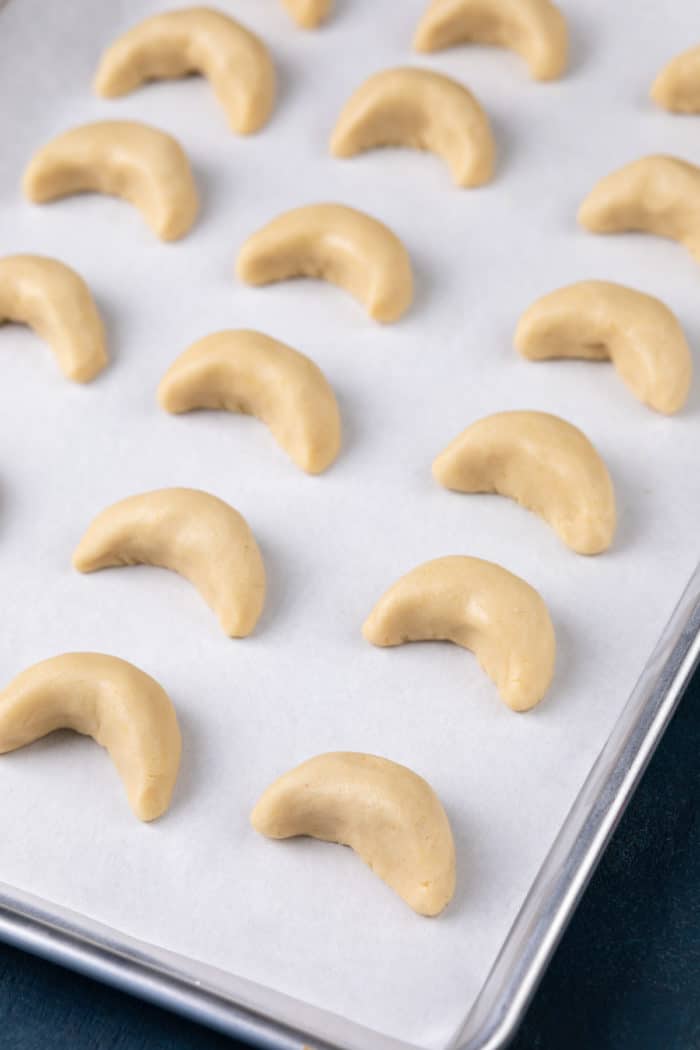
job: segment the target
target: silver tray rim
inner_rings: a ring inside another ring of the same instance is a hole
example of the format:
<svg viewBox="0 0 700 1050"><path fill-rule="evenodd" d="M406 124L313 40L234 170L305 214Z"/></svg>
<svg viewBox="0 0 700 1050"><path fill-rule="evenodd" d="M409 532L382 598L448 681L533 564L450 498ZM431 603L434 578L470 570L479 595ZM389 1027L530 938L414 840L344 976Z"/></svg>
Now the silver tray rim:
<svg viewBox="0 0 700 1050"><path fill-rule="evenodd" d="M501 1050L512 1039L559 942L682 697L683 693L700 661L700 568L698 564L618 719L584 783L536 877L480 993L449 1050Z"/></svg>
<svg viewBox="0 0 700 1050"><path fill-rule="evenodd" d="M581 789L514 922L485 983L464 1024L445 1050L502 1050L513 1037L552 956L601 857L675 711L700 659L700 563L690 580L622 712ZM284 1023L264 1011L245 1004L187 972L187 960L173 955L170 966L127 936L11 887L0 886L0 940L256 1046L277 1050L295 1050L311 1042L316 1050L347 1050L341 1043L319 1040L316 1035ZM390 1039L381 1041L386 1046L407 1046ZM0 0L0 13L10 1Z"/></svg>

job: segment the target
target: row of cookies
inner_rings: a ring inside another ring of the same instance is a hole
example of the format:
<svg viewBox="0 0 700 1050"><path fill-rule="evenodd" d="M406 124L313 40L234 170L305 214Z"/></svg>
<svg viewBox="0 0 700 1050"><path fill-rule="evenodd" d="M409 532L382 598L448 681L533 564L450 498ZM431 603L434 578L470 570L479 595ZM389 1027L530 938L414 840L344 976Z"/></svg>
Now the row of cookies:
<svg viewBox="0 0 700 1050"><path fill-rule="evenodd" d="M692 359L684 333L673 313L655 297L615 283L589 280L558 289L533 303L518 321L514 339L516 348L526 359L538 361L560 357L612 361L622 379L637 398L659 412L672 414L683 408L692 381ZM311 205L283 215L246 242L238 258L238 273L250 283L262 284L307 271L343 286L361 300L372 316L385 320L403 313L412 295L413 279L409 255L399 240L385 227L361 213L340 205ZM37 255L17 255L0 258L0 322L27 323L49 342L65 376L77 382L90 382L106 367L108 356L104 326L86 282L69 267L55 259ZM323 376L308 358L259 333L215 333L193 345L177 360L162 382L158 396L164 409L176 413L217 403L209 371L218 362L221 381L220 402L230 410L257 411L244 406L255 399L250 388L264 364L273 376L302 379L311 385L311 399L327 417L332 394ZM313 473L323 470L336 456L327 455L325 465L303 467ZM678 227L686 239L692 235L692 226L682 221ZM336 453L339 440L330 442Z"/></svg>
<svg viewBox="0 0 700 1050"><path fill-rule="evenodd" d="M381 647L440 636L474 651L507 705L518 712L530 709L542 699L553 677L555 654L554 630L544 601L530 585L498 565L469 557L446 557L421 565L392 585L373 609L362 630L367 640ZM226 636L244 639L254 631L265 605L266 577L264 562L251 528L239 512L212 494L197 489L169 488L134 495L105 508L90 524L73 553L73 567L85 574L111 567L151 564L177 572L192 583L216 615ZM568 462L548 454L547 443L560 420L544 414L505 413L474 425L472 445L484 468L498 457L498 442L489 431L504 433L509 426L529 426L532 442L529 456L513 463L507 473L526 476L517 485L541 485L537 497L563 535L591 545L608 539L616 516L611 484L603 463L579 431L569 434ZM443 470L460 469L460 451L448 450ZM588 487L581 500L571 480L577 470ZM536 456L544 460L545 469L537 475ZM468 451L471 435L467 432L460 445Z"/></svg>
<svg viewBox="0 0 700 1050"><path fill-rule="evenodd" d="M524 58L534 80L555 80L565 72L568 55L568 29L562 12L549 0L430 0L414 34L413 46L417 52L433 52L468 43L495 45L513 50ZM661 107L675 113L700 113L700 46L695 46L672 58L661 70L652 84L650 96ZM300 24L310 28L316 28L330 16L333 0L285 0Z"/></svg>
<svg viewBox="0 0 700 1050"><path fill-rule="evenodd" d="M284 838L304 834L343 842L353 847L366 863L420 915L438 915L453 896L456 878L454 839L447 816L431 786L413 771L387 759L361 753L337 752L319 755L280 777L262 794L250 817L255 830L271 838ZM51 657L23 671L0 694L0 754L17 749L58 728L68 728L92 737L108 751L123 782L132 809L139 819L150 822L168 809L178 776L182 746L180 728L172 701L157 681L132 664L111 655L81 652Z"/></svg>

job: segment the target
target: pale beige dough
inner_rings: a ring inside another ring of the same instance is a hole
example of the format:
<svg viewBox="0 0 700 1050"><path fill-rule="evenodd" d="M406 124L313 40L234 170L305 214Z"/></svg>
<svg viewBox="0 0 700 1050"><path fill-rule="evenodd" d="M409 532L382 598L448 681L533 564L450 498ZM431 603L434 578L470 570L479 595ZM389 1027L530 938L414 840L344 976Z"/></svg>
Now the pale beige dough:
<svg viewBox="0 0 700 1050"><path fill-rule="evenodd" d="M495 684L504 702L514 711L526 711L542 701L554 674L556 644L553 626L546 605L536 590L523 580L496 564L473 557L447 556L423 563L398 580L378 602L363 626L364 637L372 644L383 647L400 645L407 642L439 640L450 641L474 652L482 668Z"/></svg>
<svg viewBox="0 0 700 1050"><path fill-rule="evenodd" d="M151 16L123 34L103 54L96 74L95 90L101 97L112 98L128 94L149 80L180 78L194 72L206 77L225 112L232 131L245 135L257 131L267 123L274 106L276 85L275 70L268 50L260 39L225 13L206 7L190 7Z"/></svg>
<svg viewBox="0 0 700 1050"><path fill-rule="evenodd" d="M348 157L378 146L406 146L431 151L442 157L449 167L454 184L461 187L479 186L489 181L493 175L495 147L488 117L477 100L463 85L445 75L421 69L405 67L386 70L372 76L362 84L347 102L338 119L330 144L331 153L337 157Z"/></svg>
<svg viewBox="0 0 700 1050"><path fill-rule="evenodd" d="M39 255L15 255L0 258L0 321L27 324L49 343L64 375L75 382L88 383L105 368L108 360L103 322L87 285L75 271L57 260Z"/></svg>
<svg viewBox="0 0 700 1050"><path fill-rule="evenodd" d="M433 462L433 475L440 484L455 491L471 493L496 493L510 497L546 520L569 547L581 554L598 554L610 547L615 533L616 513L613 485L604 462L590 441L579 429L557 416L535 411L508 411L484 417L465 429Z"/></svg>
<svg viewBox="0 0 700 1050"><path fill-rule="evenodd" d="M417 28L414 39L415 50L423 52L433 52L467 42L490 44L508 48L520 54L527 63L532 77L537 80L551 80L559 78L566 69L568 57L568 34L566 22L562 13L550 0L431 0Z"/></svg>
<svg viewBox="0 0 700 1050"><path fill-rule="evenodd" d="M56 730L66 728L91 736L108 751L124 784L131 808L139 819L150 822L168 810L178 773L181 750L181 737L175 710L167 694L155 680L132 664L113 656L87 652L62 654L35 664L15 677L0 694L0 753L6 753L22 747Z"/></svg>
<svg viewBox="0 0 700 1050"><path fill-rule="evenodd" d="M651 87L651 97L661 107L672 112L688 114L700 113L700 46L695 46L673 58L659 73Z"/></svg>
<svg viewBox="0 0 700 1050"><path fill-rule="evenodd" d="M231 506L209 493L188 488L169 488L132 496L107 508L93 520L74 552L72 565L81 572L88 573L108 567L148 564L173 570L189 580L216 614L225 633L232 637L245 637L252 632L262 612L265 593L265 569L256 541L244 518Z"/></svg>
<svg viewBox="0 0 700 1050"><path fill-rule="evenodd" d="M187 156L174 138L162 131L144 124L131 121L102 121L77 127L57 136L35 154L24 174L23 187L26 198L35 203L45 203L81 192L96 192L120 197L135 205L157 237L165 241L177 240L187 233L195 221L199 207L197 190Z"/></svg>
<svg viewBox="0 0 700 1050"><path fill-rule="evenodd" d="M281 0L285 7L297 24L301 27L307 29L314 29L321 25L330 15L333 5L333 0Z"/></svg>
<svg viewBox="0 0 700 1050"><path fill-rule="evenodd" d="M657 411L671 414L679 411L687 401L692 379L692 356L682 328L672 311L655 297L612 282L589 280L558 289L534 302L520 318L515 335L515 346L522 355L531 360L558 358L582 358L592 360L611 360L622 379L638 399Z"/></svg>
<svg viewBox="0 0 700 1050"><path fill-rule="evenodd" d="M240 249L236 268L239 279L250 285L262 285L300 276L320 278L344 288L363 303L371 317L383 323L395 322L406 312L413 298L413 277L410 259L404 245L388 227L365 213L344 205L328 203L304 206L282 214L251 236Z"/></svg>
<svg viewBox="0 0 700 1050"><path fill-rule="evenodd" d="M161 381L158 391L159 402L167 412L182 413L198 408L221 409L254 415L268 425L279 444L302 470L312 474L322 473L337 458L341 441L341 420L335 396L322 371L305 355L262 333L246 330L218 332L199 340L178 357Z"/></svg>
<svg viewBox="0 0 700 1050"><path fill-rule="evenodd" d="M431 786L413 771L388 759L355 752L336 752L316 756L280 777L262 795L251 816L253 827L262 834L275 839L304 835L349 846L412 908L421 915L434 916L440 913L453 897L456 877L455 847L447 815Z"/></svg>
<svg viewBox="0 0 700 1050"><path fill-rule="evenodd" d="M600 180L582 203L578 215L579 223L591 232L604 234L631 231L641 231L672 239L682 243L700 262L700 167L671 156L651 155L628 164Z"/></svg>

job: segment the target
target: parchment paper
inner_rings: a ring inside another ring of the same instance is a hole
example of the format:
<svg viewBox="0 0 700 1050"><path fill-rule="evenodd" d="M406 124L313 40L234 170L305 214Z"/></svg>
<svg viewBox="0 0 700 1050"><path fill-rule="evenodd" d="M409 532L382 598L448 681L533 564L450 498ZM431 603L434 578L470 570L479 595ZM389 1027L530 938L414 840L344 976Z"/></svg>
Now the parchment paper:
<svg viewBox="0 0 700 1050"><path fill-rule="evenodd" d="M0 250L54 253L86 277L106 318L113 362L98 382L83 389L63 380L48 349L24 328L0 331L0 572L4 597L0 679L63 650L92 649L119 654L154 675L173 696L184 732L184 759L172 810L152 827L135 821L108 756L88 740L61 733L0 760L0 879L135 936L424 1047L444 1047L463 1020L550 845L697 561L699 397L677 418L661 418L636 402L608 364L527 364L511 349L515 322L534 297L586 276L620 281L658 295L676 311L694 345L700 335L700 269L679 245L644 236L601 238L576 230L575 209L596 178L645 152L669 152L700 163L700 120L656 112L646 94L658 67L699 35L695 5L569 0L573 68L559 84L533 84L521 59L504 51L471 47L422 58L409 45L424 0L338 0L336 18L318 34L297 31L277 0L221 0L221 6L264 36L278 62L281 99L269 128L250 140L235 138L203 80L156 85L112 104L92 97L91 78L101 50L120 31L169 1L11 0L0 16ZM270 843L251 832L247 814L271 779L310 755L330 749L354 749L387 755L427 776L445 803L456 835L460 884L450 909L437 921L418 918L349 851L308 840ZM546 702L525 717L507 710L471 655L449 644L375 650L360 637L360 624L388 585L422 560L454 552L494 559L536 585L550 606L558 637L557 676ZM264 551L270 594L259 629L248 641L228 641L191 585L173 574L145 567L81 577L70 568L71 552L94 513L126 495L166 485L200 486L231 502L246 516ZM569 552L543 522L506 499L448 494L431 480L430 461L467 423L488 412L517 407L554 411L585 429L615 477L620 521L613 551L589 560ZM157 409L154 390L167 365L193 340L218 328L255 326L305 351L320 364L338 393L344 424L344 453L319 479L301 475L255 419L206 412L176 419ZM98 117L142 119L172 132L190 152L203 199L202 219L186 241L161 245L129 204L94 196L33 208L19 194L20 174L35 148L64 128ZM343 291L307 280L256 290L236 283L232 267L242 239L284 208L333 199L365 209L391 225L413 255L417 279L416 305L400 324L379 328ZM496 181L479 191L456 191L438 159L410 151L377 151L348 162L330 159L326 145L338 111L353 88L374 70L407 62L454 74L476 93L492 118L500 154Z"/></svg>

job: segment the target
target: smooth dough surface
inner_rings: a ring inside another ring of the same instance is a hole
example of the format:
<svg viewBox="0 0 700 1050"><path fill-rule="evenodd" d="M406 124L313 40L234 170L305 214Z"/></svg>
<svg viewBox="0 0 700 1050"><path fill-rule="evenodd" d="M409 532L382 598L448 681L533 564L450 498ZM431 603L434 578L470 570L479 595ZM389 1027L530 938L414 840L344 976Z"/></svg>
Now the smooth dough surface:
<svg viewBox="0 0 700 1050"><path fill-rule="evenodd" d="M655 297L612 282L591 280L576 283L556 290L535 301L521 317L515 333L515 346L522 355L531 360L559 358L581 358L591 360L611 360L624 382L639 400L659 412L671 414L679 411L687 401L692 379L692 357L684 332L672 311Z"/></svg>
<svg viewBox="0 0 700 1050"><path fill-rule="evenodd" d="M651 87L651 97L661 107L672 112L684 114L700 113L700 46L696 46L674 57L659 73Z"/></svg>
<svg viewBox="0 0 700 1050"><path fill-rule="evenodd" d="M494 166L495 146L487 115L472 93L455 80L441 74L417 68L404 67L385 70L370 77L352 95L341 112L331 139L330 152L337 157L348 157L379 146L405 146L431 151L442 157L448 166L454 183L461 187L478 187L491 179Z"/></svg>
<svg viewBox="0 0 700 1050"><path fill-rule="evenodd" d="M371 317L383 323L395 322L406 312L413 299L413 275L409 256L399 238L387 227L376 219L351 207L333 203L307 205L282 214L251 236L241 248L237 262L237 274L243 282L253 285L263 285L299 276L320 278L342 287L364 304Z"/></svg>
<svg viewBox="0 0 700 1050"><path fill-rule="evenodd" d="M148 564L173 570L189 580L216 614L225 633L232 637L244 637L252 632L262 612L265 593L265 571L261 555L253 535L244 518L233 507L209 493L188 488L170 488L135 495L110 506L93 520L74 552L73 565L79 572L88 573L109 567Z"/></svg>
<svg viewBox="0 0 700 1050"><path fill-rule="evenodd" d="M33 203L45 203L81 192L96 192L120 197L130 202L139 210L154 233L164 241L176 240L184 236L194 224L199 208L198 194L187 156L175 139L159 129L132 121L101 121L74 128L57 136L35 154L25 172L23 182L24 195Z"/></svg>
<svg viewBox="0 0 700 1050"><path fill-rule="evenodd" d="M282 0L285 7L295 21L301 28L314 29L320 26L329 16L333 7L333 0Z"/></svg>
<svg viewBox="0 0 700 1050"><path fill-rule="evenodd" d="M101 97L112 98L128 94L149 80L179 78L195 72L206 77L225 112L232 130L243 135L255 132L266 124L274 106L276 83L274 66L267 48L260 39L228 15L209 7L199 6L164 12L151 16L124 33L103 53L95 79L95 90Z"/></svg>
<svg viewBox="0 0 700 1050"><path fill-rule="evenodd" d="M74 270L57 260L39 255L15 255L0 258L0 322L22 323L29 326L49 344L64 375L75 382L88 383L105 368L108 361L104 325L89 289L84 281Z"/></svg>
<svg viewBox="0 0 700 1050"><path fill-rule="evenodd" d="M641 231L672 239L684 244L696 259L700 262L700 167L668 155L651 155L633 162L601 179L582 203L578 215L579 223L591 232L604 234L631 231Z"/></svg>
<svg viewBox="0 0 700 1050"><path fill-rule="evenodd" d="M526 711L540 702L549 688L554 673L556 645L553 625L544 601L533 587L499 565L473 557L447 556L423 563L401 578L382 596L363 626L364 637L376 646L397 646L407 642L439 640L450 641L472 651L483 669L495 684L504 702L514 711Z"/></svg>
<svg viewBox="0 0 700 1050"><path fill-rule="evenodd" d="M566 69L568 57L568 34L566 22L562 13L550 0L431 0L417 28L414 39L414 49L424 52L433 52L468 42L490 44L508 48L520 54L527 63L532 77L537 80L550 80L559 78Z"/></svg>
<svg viewBox="0 0 700 1050"><path fill-rule="evenodd" d="M183 413L199 408L220 409L254 415L267 424L278 443L301 469L312 474L322 473L337 458L341 441L341 420L336 398L325 376L309 357L262 333L248 330L217 332L198 341L177 358L161 381L158 392L159 403L169 413Z"/></svg>
<svg viewBox="0 0 700 1050"><path fill-rule="evenodd" d="M139 820L152 821L168 809L178 773L181 750L181 737L175 710L167 694L155 680L132 664L116 657L98 653L80 652L60 655L35 664L15 677L0 693L0 754L16 750L58 729L68 728L91 737L108 751L124 784L131 807Z"/></svg>
<svg viewBox="0 0 700 1050"><path fill-rule="evenodd" d="M316 756L280 777L263 794L252 813L251 820L255 829L268 837L279 839L302 835L350 846L369 866L419 914L433 917L444 909L454 894L456 875L455 849L448 818L436 794L425 780L409 769L385 758L354 752L335 752Z"/></svg>
<svg viewBox="0 0 700 1050"><path fill-rule="evenodd" d="M433 477L446 488L465 493L497 493L512 498L547 521L569 547L581 554L599 554L611 545L616 527L615 497L612 482L604 462L590 441L579 429L559 417L547 413L528 411L507 411L488 416L472 423L433 462Z"/></svg>

